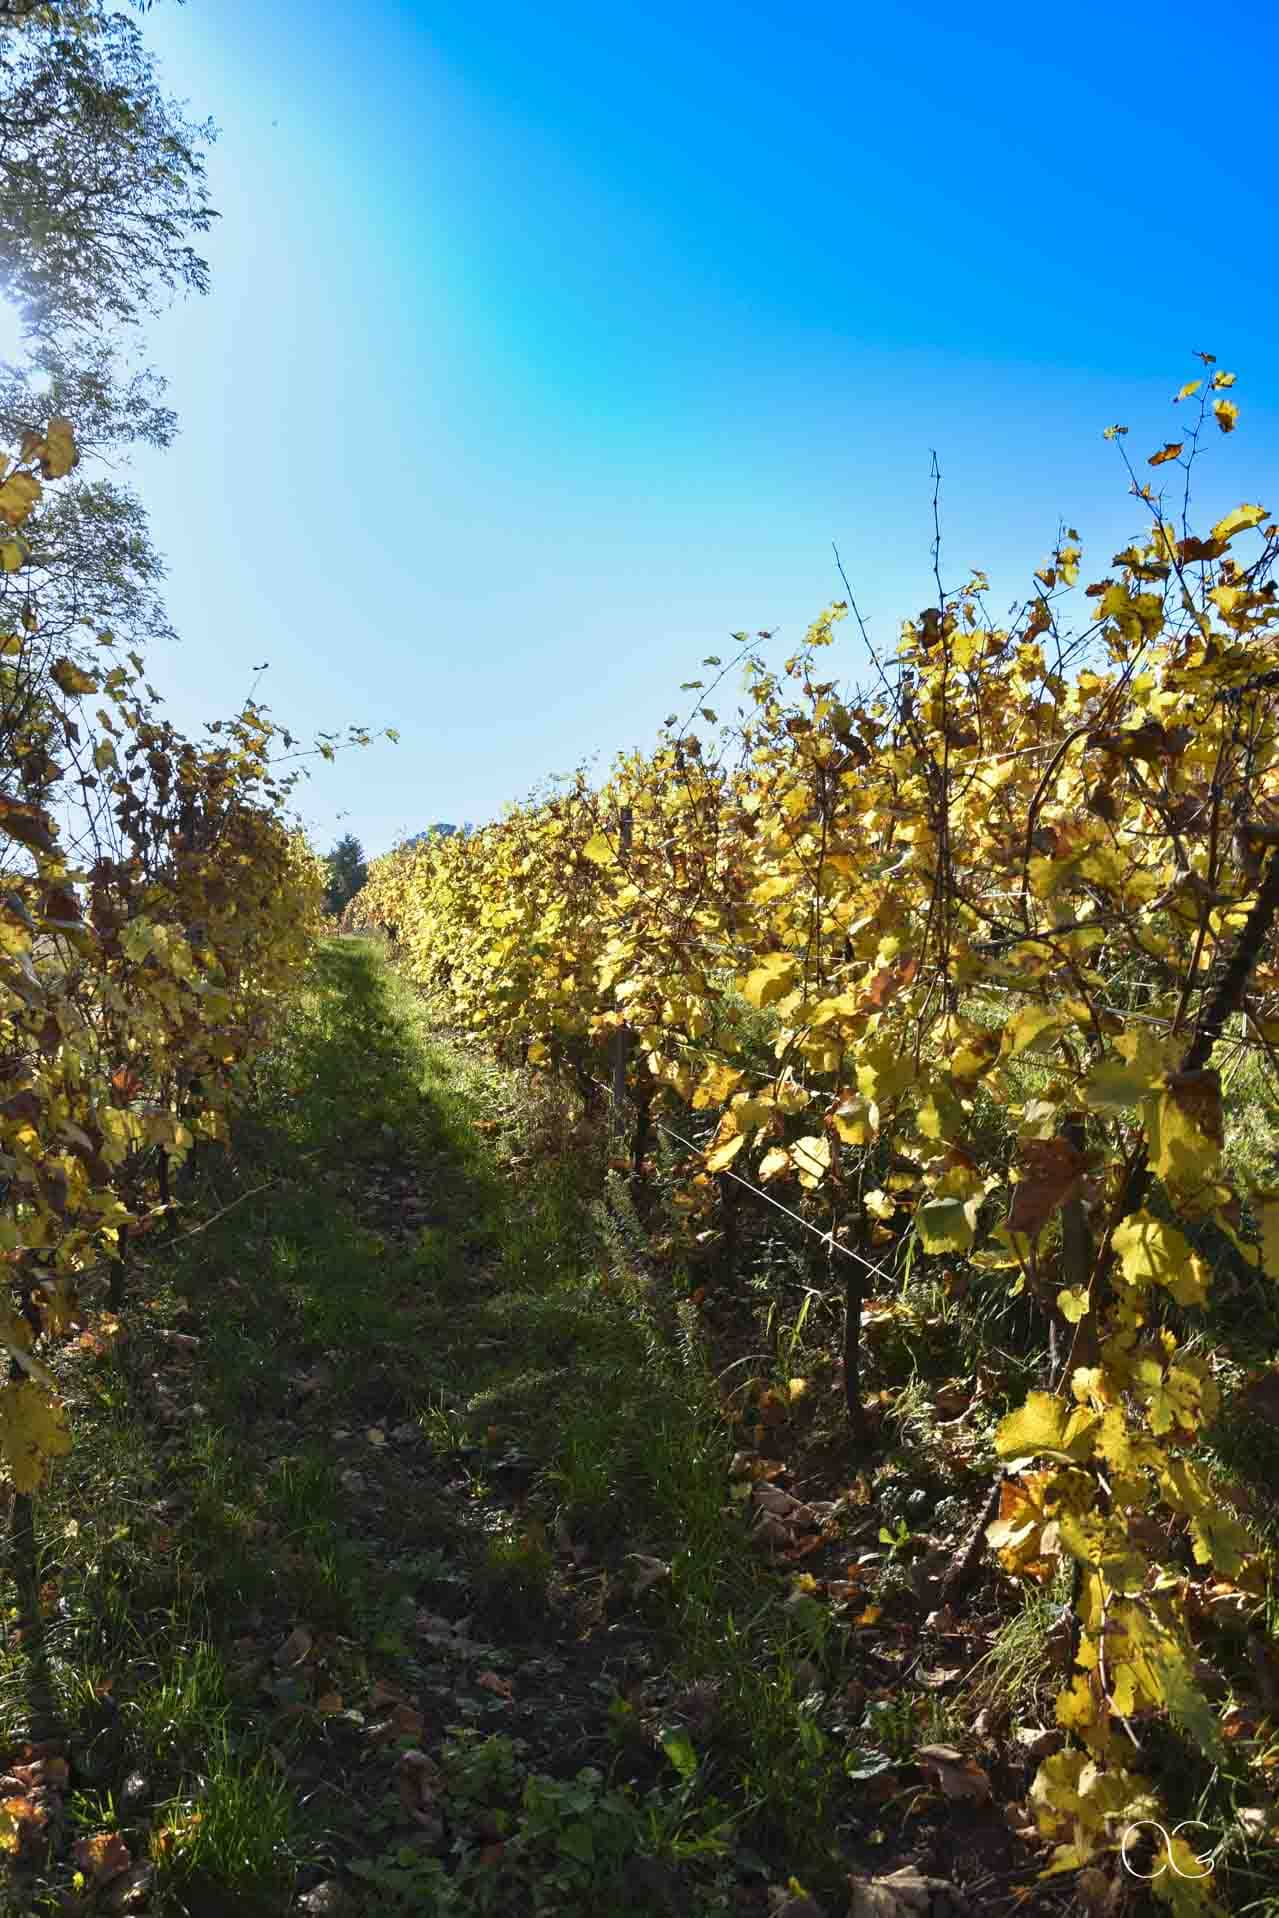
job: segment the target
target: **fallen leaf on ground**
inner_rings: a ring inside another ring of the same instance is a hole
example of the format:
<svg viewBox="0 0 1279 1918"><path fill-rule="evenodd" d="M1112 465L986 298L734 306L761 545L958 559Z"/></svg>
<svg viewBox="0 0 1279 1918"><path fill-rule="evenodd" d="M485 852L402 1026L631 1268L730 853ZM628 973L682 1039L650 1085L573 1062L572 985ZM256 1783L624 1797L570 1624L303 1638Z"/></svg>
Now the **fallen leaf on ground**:
<svg viewBox="0 0 1279 1918"><path fill-rule="evenodd" d="M463 1658L474 1655L475 1648L466 1637L466 1621L453 1622L441 1616L422 1609L416 1616L415 1628L418 1636L425 1640L433 1649Z"/></svg>
<svg viewBox="0 0 1279 1918"><path fill-rule="evenodd" d="M816 1522L811 1508L802 1501L775 1485L759 1480L754 1485L752 1495L754 1502L764 1510L791 1523L810 1525Z"/></svg>
<svg viewBox="0 0 1279 1918"><path fill-rule="evenodd" d="M420 1749L412 1749L401 1754L396 1769L397 1786L402 1807L408 1816L426 1829L433 1831L441 1822L433 1808L443 1788L443 1776L436 1762Z"/></svg>
<svg viewBox="0 0 1279 1918"><path fill-rule="evenodd" d="M313 1639L306 1626L298 1625L288 1636L277 1649L274 1655L274 1662L281 1666L289 1666L301 1663L309 1656L313 1648Z"/></svg>
<svg viewBox="0 0 1279 1918"><path fill-rule="evenodd" d="M370 1709L375 1711L386 1707L405 1702L405 1694L400 1690L381 1681L375 1681L369 1690L368 1701Z"/></svg>
<svg viewBox="0 0 1279 1918"><path fill-rule="evenodd" d="M313 1918L340 1918L350 1909L351 1901L345 1889L339 1880L329 1879L323 1881L301 1896L298 1901L299 1906Z"/></svg>
<svg viewBox="0 0 1279 1918"><path fill-rule="evenodd" d="M388 1716L369 1727L367 1737L375 1746L403 1738L421 1739L424 1728L424 1720L422 1714L405 1701L393 1706Z"/></svg>
<svg viewBox="0 0 1279 1918"><path fill-rule="evenodd" d="M74 1856L77 1867L98 1884L102 1884L130 1868L133 1861L127 1846L119 1834L105 1832L77 1841L74 1847Z"/></svg>
<svg viewBox="0 0 1279 1918"><path fill-rule="evenodd" d="M150 1909L148 1898L154 1886L156 1868L152 1862L143 1862L133 1866L110 1881L103 1901L107 1912L142 1914Z"/></svg>
<svg viewBox="0 0 1279 1918"><path fill-rule="evenodd" d="M1064 1742L1064 1734L1059 1728L1041 1728L1030 1726L1022 1726L1014 1729L1014 1740L1028 1758L1039 1760L1059 1749Z"/></svg>
<svg viewBox="0 0 1279 1918"><path fill-rule="evenodd" d="M767 1511L762 1511L751 1533L752 1542L769 1549L777 1549L790 1545L791 1535L785 1523Z"/></svg>
<svg viewBox="0 0 1279 1918"><path fill-rule="evenodd" d="M960 1918L972 1909L960 1889L947 1881L925 1876L913 1867L907 1867L885 1876L868 1878L849 1877L851 1899L848 1918L943 1918Z"/></svg>
<svg viewBox="0 0 1279 1918"><path fill-rule="evenodd" d="M41 1837L48 1815L45 1809L33 1799L22 1796L12 1796L0 1800L0 1843L11 1852L30 1851L33 1845L43 1845Z"/></svg>
<svg viewBox="0 0 1279 1918"><path fill-rule="evenodd" d="M767 1891L769 1918L825 1918L825 1910L792 1879L788 1886L770 1886Z"/></svg>
<svg viewBox="0 0 1279 1918"><path fill-rule="evenodd" d="M513 1698L513 1688L510 1682L491 1670L480 1673L475 1681L476 1685L508 1701Z"/></svg>
<svg viewBox="0 0 1279 1918"><path fill-rule="evenodd" d="M940 1745L920 1746L916 1753L916 1761L929 1779L948 1799L981 1802L991 1798L992 1788L988 1774L972 1759L966 1757L956 1749Z"/></svg>
<svg viewBox="0 0 1279 1918"><path fill-rule="evenodd" d="M13 1774L29 1789L43 1787L65 1790L69 1780L69 1762L61 1755L51 1755L34 1760L30 1765L14 1765Z"/></svg>
<svg viewBox="0 0 1279 1918"><path fill-rule="evenodd" d="M627 1558L638 1566L633 1591L635 1597L639 1596L658 1582L670 1576L670 1567L668 1563L657 1558L637 1553L630 1553Z"/></svg>

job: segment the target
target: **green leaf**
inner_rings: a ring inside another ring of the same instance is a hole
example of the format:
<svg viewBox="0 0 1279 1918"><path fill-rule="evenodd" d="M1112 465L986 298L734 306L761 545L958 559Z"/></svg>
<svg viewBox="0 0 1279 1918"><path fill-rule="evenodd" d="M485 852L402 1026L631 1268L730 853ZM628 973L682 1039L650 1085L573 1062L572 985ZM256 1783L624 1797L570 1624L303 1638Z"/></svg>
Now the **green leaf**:
<svg viewBox="0 0 1279 1918"><path fill-rule="evenodd" d="M662 1749L684 1782L689 1782L696 1776L699 1763L696 1752L685 1732L674 1730L663 1734L661 1740Z"/></svg>
<svg viewBox="0 0 1279 1918"><path fill-rule="evenodd" d="M586 1864L594 1863L595 1854L594 1836L591 1826L583 1821L578 1821L565 1827L556 1837L557 1849L563 1854Z"/></svg>

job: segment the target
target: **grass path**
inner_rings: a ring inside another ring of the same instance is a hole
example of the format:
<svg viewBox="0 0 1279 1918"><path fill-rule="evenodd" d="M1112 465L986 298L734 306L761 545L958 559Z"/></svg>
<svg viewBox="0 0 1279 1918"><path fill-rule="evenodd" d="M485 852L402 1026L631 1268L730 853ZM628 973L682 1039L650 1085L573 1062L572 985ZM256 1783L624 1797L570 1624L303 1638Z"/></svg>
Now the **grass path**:
<svg viewBox="0 0 1279 1918"><path fill-rule="evenodd" d="M33 1675L44 1678L70 1786L23 1846L12 1909L178 1913L623 1913L808 1912L792 1876L833 1916L846 1910L847 1872L912 1864L961 1880L998 1914L1035 1875L995 1809L920 1808L918 1700L896 1714L893 1674L747 1545L728 1477L732 1450L693 1327L651 1285L624 1224L593 1204L592 1144L522 1082L427 1032L419 1006L371 946L343 941L323 949L312 984L263 1071L234 1158L202 1169L192 1217L229 1208L198 1236L145 1256L118 1334L70 1351L61 1368L79 1441L39 1514L46 1622L43 1675L11 1627L0 1667L6 1741L51 1729L33 1720ZM75 1843L117 1833L133 1864L94 1894L94 1854ZM871 1759L848 1739L870 1689L881 1703Z"/></svg>

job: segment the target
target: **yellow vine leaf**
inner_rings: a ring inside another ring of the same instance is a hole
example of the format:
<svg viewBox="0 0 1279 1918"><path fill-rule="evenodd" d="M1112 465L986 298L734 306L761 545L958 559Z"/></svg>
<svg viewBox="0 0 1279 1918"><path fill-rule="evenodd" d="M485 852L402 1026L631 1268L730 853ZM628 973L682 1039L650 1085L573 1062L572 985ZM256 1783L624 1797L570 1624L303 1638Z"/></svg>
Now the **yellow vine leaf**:
<svg viewBox="0 0 1279 1918"><path fill-rule="evenodd" d="M706 1155L705 1163L707 1171L717 1173L727 1169L746 1142L745 1133L736 1133L713 1146Z"/></svg>
<svg viewBox="0 0 1279 1918"><path fill-rule="evenodd" d="M978 1194L965 1200L957 1197L946 1197L920 1203L914 1214L923 1250L929 1254L964 1253L973 1245L977 1217L982 1195Z"/></svg>
<svg viewBox="0 0 1279 1918"><path fill-rule="evenodd" d="M1050 1472L1026 1473L1016 1479L1005 1478L1000 1485L999 1515L986 1529L986 1540L1010 1575L1044 1583L1053 1575L1060 1558L1059 1530L1049 1511L1054 1474Z"/></svg>
<svg viewBox="0 0 1279 1918"><path fill-rule="evenodd" d="M1138 1105L1149 1091L1155 1073L1147 1062L1106 1059L1097 1063L1090 1071L1081 1088L1083 1101L1090 1111L1119 1115Z"/></svg>
<svg viewBox="0 0 1279 1918"><path fill-rule="evenodd" d="M1234 509L1215 524L1211 530L1212 540L1226 543L1237 533L1257 527L1268 518L1268 509L1258 505L1243 504Z"/></svg>
<svg viewBox="0 0 1279 1918"><path fill-rule="evenodd" d="M791 1149L791 1155L801 1185L807 1189L814 1189L819 1185L829 1169L831 1160L831 1145L829 1139L820 1135L812 1135L796 1140Z"/></svg>
<svg viewBox="0 0 1279 1918"><path fill-rule="evenodd" d="M1142 1209L1126 1218L1115 1230L1112 1241L1125 1281L1136 1289L1156 1284L1169 1291L1178 1302L1187 1305L1205 1303L1210 1275L1202 1260L1192 1251L1185 1237L1177 1228Z"/></svg>
<svg viewBox="0 0 1279 1918"><path fill-rule="evenodd" d="M879 1122L878 1106L866 1099L850 1099L842 1102L831 1116L835 1130L843 1143L856 1146L869 1144L878 1132Z"/></svg>
<svg viewBox="0 0 1279 1918"><path fill-rule="evenodd" d="M708 1069L694 1091L691 1103L695 1109L703 1109L723 1104L740 1084L745 1074L722 1064L715 1064Z"/></svg>
<svg viewBox="0 0 1279 1918"><path fill-rule="evenodd" d="M9 1383L0 1389L0 1450L15 1490L20 1493L32 1493L44 1482L48 1461L69 1451L71 1443L62 1402L34 1382L26 1379Z"/></svg>
<svg viewBox="0 0 1279 1918"><path fill-rule="evenodd" d="M1042 1050L1046 1041L1064 1028L1069 1022L1066 1016L1057 1009L1030 1005L1022 1008L1007 1021L1003 1029L1002 1049L1005 1056L1014 1057L1031 1049Z"/></svg>
<svg viewBox="0 0 1279 1918"><path fill-rule="evenodd" d="M1239 408L1232 401L1219 399L1213 402L1213 411L1220 429L1224 434L1233 431L1238 417Z"/></svg>
<svg viewBox="0 0 1279 1918"><path fill-rule="evenodd" d="M1142 1104L1151 1164L1158 1177L1175 1192L1181 1207L1193 1214L1208 1208L1213 1199L1224 1137L1220 1077L1216 1071L1207 1070L1189 1074L1165 1075L1164 1085Z"/></svg>
<svg viewBox="0 0 1279 1918"><path fill-rule="evenodd" d="M741 987L742 995L759 1010L781 998L793 987L798 976L798 966L790 953L773 953L749 973Z"/></svg>
<svg viewBox="0 0 1279 1918"><path fill-rule="evenodd" d="M1232 1579L1240 1576L1246 1561L1257 1552L1256 1542L1191 1462L1183 1457L1169 1457L1165 1452L1157 1468L1165 1498L1172 1507L1189 1521L1194 1559L1201 1565L1210 1565L1223 1576Z"/></svg>
<svg viewBox="0 0 1279 1918"><path fill-rule="evenodd" d="M811 1101L812 1094L793 1079L784 1076L773 1096L778 1110L788 1114L795 1114L805 1109Z"/></svg>
<svg viewBox="0 0 1279 1918"><path fill-rule="evenodd" d="M1046 1455L1068 1459L1086 1459L1093 1450L1093 1436L1101 1422L1099 1416L1083 1407L1073 1407L1064 1399L1050 1392L1035 1391L1028 1394L1025 1404L1001 1420L995 1435L995 1449L1002 1459Z"/></svg>

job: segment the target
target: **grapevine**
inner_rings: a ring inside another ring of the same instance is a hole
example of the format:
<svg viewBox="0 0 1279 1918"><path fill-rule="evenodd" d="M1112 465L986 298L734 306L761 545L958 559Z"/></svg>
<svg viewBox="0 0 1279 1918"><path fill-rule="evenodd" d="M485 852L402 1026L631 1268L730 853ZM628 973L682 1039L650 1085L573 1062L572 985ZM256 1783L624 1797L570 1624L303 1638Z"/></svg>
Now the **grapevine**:
<svg viewBox="0 0 1279 1918"><path fill-rule="evenodd" d="M445 999L453 1016L510 1054L600 1081L613 1033L627 1032L632 1093L703 1136L676 1196L691 1229L710 1218L722 1172L792 1196L834 1239L877 1257L965 1258L1036 1302L1057 1366L995 1433L1003 1474L987 1543L1012 1578L1046 1582L1064 1559L1074 1566L1078 1652L1056 1713L1073 1744L1042 1762L1031 1796L1054 1872L1085 1866L1158 1802L1136 1759L1140 1723L1166 1716L1212 1760L1222 1752L1219 1718L1199 1683L1200 1643L1216 1619L1251 1616L1263 1603L1271 1567L1194 1456L1219 1402L1212 1358L1190 1347L1215 1271L1228 1257L1263 1283L1279 1281L1279 1193L1231 1174L1219 1067L1225 1050L1255 1046L1273 1069L1279 1034L1278 526L1262 506L1242 505L1199 532L1189 525L1190 474L1209 437L1235 430L1234 378L1203 354L1203 375L1176 395L1196 423L1130 477L1151 525L1080 593L1081 541L1066 531L1010 624L992 622L980 573L903 625L899 645L860 694L844 692L823 665L850 601L832 605L777 670L744 637L747 704L730 725L707 703L594 784L585 776L475 832L402 846L375 864L356 906L365 923L393 930L411 977ZM1212 1885L1178 1837L1154 1891L1181 1912L1214 1910ZM1175 463L1188 480L1175 512L1155 489Z"/></svg>

